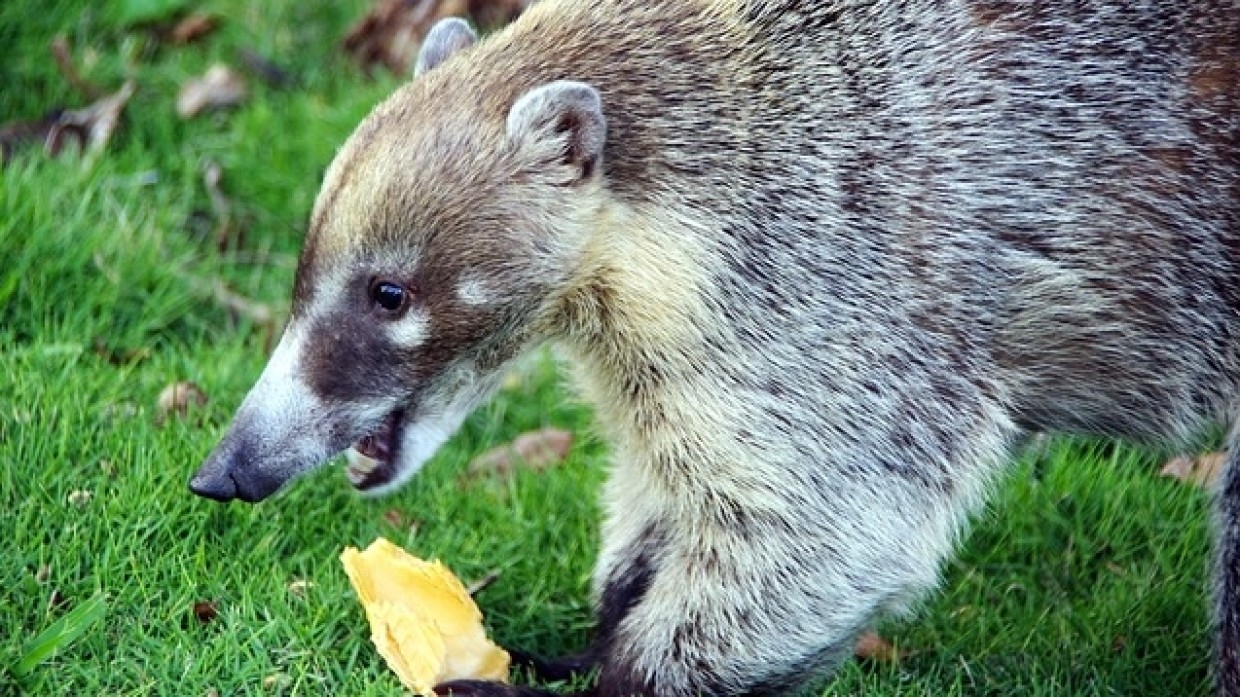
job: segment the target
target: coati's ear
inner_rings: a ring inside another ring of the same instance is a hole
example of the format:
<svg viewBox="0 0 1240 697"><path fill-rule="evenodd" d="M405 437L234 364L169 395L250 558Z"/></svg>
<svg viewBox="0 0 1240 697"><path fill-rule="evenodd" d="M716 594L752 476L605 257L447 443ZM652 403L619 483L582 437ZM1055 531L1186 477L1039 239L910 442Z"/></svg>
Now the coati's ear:
<svg viewBox="0 0 1240 697"><path fill-rule="evenodd" d="M459 18L452 17L441 20L434 25L423 40L416 62L414 72L415 77L433 69L459 50L466 48L477 42L477 35L467 22Z"/></svg>
<svg viewBox="0 0 1240 697"><path fill-rule="evenodd" d="M562 184L574 184L590 179L599 171L606 137L606 122L599 93L588 84L572 81L557 81L530 90L515 102L507 117L507 134L509 139L532 164L545 169L545 174L563 178Z"/></svg>

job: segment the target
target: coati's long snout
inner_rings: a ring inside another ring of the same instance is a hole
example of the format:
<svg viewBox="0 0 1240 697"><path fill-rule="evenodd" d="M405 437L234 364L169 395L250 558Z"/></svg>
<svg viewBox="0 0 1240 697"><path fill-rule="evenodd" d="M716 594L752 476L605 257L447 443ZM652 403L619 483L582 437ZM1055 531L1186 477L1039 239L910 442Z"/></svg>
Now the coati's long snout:
<svg viewBox="0 0 1240 697"><path fill-rule="evenodd" d="M259 379L244 400L225 436L190 481L190 488L195 494L221 501L236 499L252 502L264 500L297 475L313 468L348 446L348 430L340 410L326 409L298 372L303 348L303 331L294 323L286 331Z"/></svg>

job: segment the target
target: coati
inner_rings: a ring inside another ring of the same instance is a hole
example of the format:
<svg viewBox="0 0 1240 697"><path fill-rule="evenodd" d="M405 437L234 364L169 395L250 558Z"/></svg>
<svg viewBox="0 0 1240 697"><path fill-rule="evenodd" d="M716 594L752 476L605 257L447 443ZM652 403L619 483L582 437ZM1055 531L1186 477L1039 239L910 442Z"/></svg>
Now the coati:
<svg viewBox="0 0 1240 697"><path fill-rule="evenodd" d="M596 575L598 636L587 654L545 670L598 667L597 695L722 695L778 692L846 657L858 628L931 589L968 516L1029 433L1061 431L1141 439L1180 439L1214 423L1236 427L1240 403L1240 2L925 0L543 0L510 26L480 42L459 19L436 26L418 59L418 76L372 112L338 152L315 204L297 271L288 329L220 444L190 482L194 492L214 499L260 501L299 474L349 448L356 487L381 492L405 482L493 389L507 364L545 341L562 346L614 447ZM1240 468L1232 466L1219 488L1216 679L1220 695L1240 696ZM456 695L542 694L532 688L455 682Z"/></svg>

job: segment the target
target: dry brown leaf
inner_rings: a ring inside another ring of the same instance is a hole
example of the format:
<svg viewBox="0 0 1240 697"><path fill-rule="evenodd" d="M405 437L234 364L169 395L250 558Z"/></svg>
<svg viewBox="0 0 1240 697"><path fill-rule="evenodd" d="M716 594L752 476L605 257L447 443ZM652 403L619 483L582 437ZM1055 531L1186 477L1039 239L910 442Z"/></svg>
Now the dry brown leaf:
<svg viewBox="0 0 1240 697"><path fill-rule="evenodd" d="M178 115L185 119L191 118L205 110L226 108L238 105L247 97L247 91L244 78L231 68L223 64L214 64L203 76L189 80L182 87L178 96L176 107Z"/></svg>
<svg viewBox="0 0 1240 697"><path fill-rule="evenodd" d="M512 21L530 4L531 0L379 0L373 9L350 29L343 42L343 47L359 64L368 75L376 65L382 65L393 73L404 74L410 71L422 40L433 25L440 20L449 17L471 17L477 25L486 28L494 28Z"/></svg>
<svg viewBox="0 0 1240 697"><path fill-rule="evenodd" d="M47 136L60 117L62 112L54 111L41 119L11 122L0 126L0 164L6 163L17 150L33 144L46 142Z"/></svg>
<svg viewBox="0 0 1240 697"><path fill-rule="evenodd" d="M1213 486L1224 469L1227 461L1227 452L1213 452L1196 456L1182 455L1172 459L1165 464L1160 471L1160 475L1177 479L1183 482L1206 488Z"/></svg>
<svg viewBox="0 0 1240 697"><path fill-rule="evenodd" d="M45 151L52 156L59 155L67 146L72 145L89 154L97 153L109 142L119 123L120 117L128 101L135 91L135 84L131 81L127 81L120 90L83 109L63 112L50 127L44 140Z"/></svg>
<svg viewBox="0 0 1240 697"><path fill-rule="evenodd" d="M383 515L383 520L392 527L408 532L412 534L417 532L420 524L417 520L398 509L393 508L386 511Z"/></svg>
<svg viewBox="0 0 1240 697"><path fill-rule="evenodd" d="M10 122L0 126L0 165L4 164L17 149L41 142L46 153L52 156L58 155L69 146L92 155L102 149L110 140L119 122L120 116L135 90L135 83L128 81L116 92L98 100L86 108L76 110L56 109L39 119ZM52 45L52 52L65 77L78 91L88 95L98 94L101 90L82 79L73 66L66 40L58 36Z"/></svg>
<svg viewBox="0 0 1240 697"><path fill-rule="evenodd" d="M905 654L872 630L865 630L857 639L855 643L854 654L857 659L886 664L894 664L899 662Z"/></svg>
<svg viewBox="0 0 1240 697"><path fill-rule="evenodd" d="M201 407L207 403L207 396L195 383L182 381L172 384L163 389L157 399L156 412L156 423L163 423L168 417L185 417L191 409Z"/></svg>
<svg viewBox="0 0 1240 697"><path fill-rule="evenodd" d="M180 20L170 31L169 36L175 44L182 45L197 41L214 31L218 27L219 17L208 13L195 12Z"/></svg>
<svg viewBox="0 0 1240 697"><path fill-rule="evenodd" d="M469 466L469 474L475 476L491 473L501 475L508 475L518 466L537 471L543 470L562 462L571 448L573 437L571 432L552 428L523 433L511 442L491 449L476 457Z"/></svg>
<svg viewBox="0 0 1240 697"><path fill-rule="evenodd" d="M210 623L218 617L218 606L212 601L196 601L192 607L192 612L194 616L200 623L205 624Z"/></svg>

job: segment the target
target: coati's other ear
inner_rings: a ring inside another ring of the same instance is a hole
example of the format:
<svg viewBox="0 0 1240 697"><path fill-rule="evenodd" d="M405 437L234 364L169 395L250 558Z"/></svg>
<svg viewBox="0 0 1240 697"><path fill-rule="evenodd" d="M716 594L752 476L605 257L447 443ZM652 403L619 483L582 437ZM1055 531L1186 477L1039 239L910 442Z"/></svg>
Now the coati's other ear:
<svg viewBox="0 0 1240 697"><path fill-rule="evenodd" d="M599 93L588 84L572 81L557 81L533 89L519 98L512 107L507 118L507 133L510 140L537 166L546 168L546 174L564 174L563 184L573 184L589 179L599 170L606 137L606 122Z"/></svg>
<svg viewBox="0 0 1240 697"><path fill-rule="evenodd" d="M467 22L459 18L452 17L441 20L434 25L424 38L416 60L414 72L415 77L433 69L459 50L466 48L477 42L477 35Z"/></svg>

